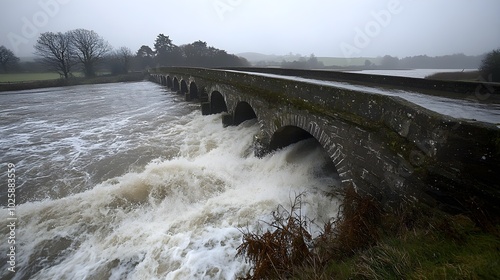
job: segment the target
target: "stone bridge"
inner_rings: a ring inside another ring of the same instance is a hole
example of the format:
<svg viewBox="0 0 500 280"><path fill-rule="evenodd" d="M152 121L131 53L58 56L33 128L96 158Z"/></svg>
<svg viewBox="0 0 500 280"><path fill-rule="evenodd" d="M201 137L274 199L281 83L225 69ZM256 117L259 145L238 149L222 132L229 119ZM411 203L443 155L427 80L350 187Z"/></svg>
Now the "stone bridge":
<svg viewBox="0 0 500 280"><path fill-rule="evenodd" d="M489 96L488 102L497 102L498 87L471 83L443 82L427 80L323 71L313 71L265 69L252 69L269 74L242 72L249 69L228 70L195 68L159 68L151 72L150 79L167 87L173 91L185 96L186 100L200 102L203 114L222 114L223 125L237 125L246 120L257 118L261 132L255 136L256 151L260 154L281 148L312 136L319 142L334 164L344 186L352 185L360 192L372 195L384 203L409 195L440 205L451 211L478 204L491 206L493 211L500 209L497 205L500 197L500 131L498 122L481 122L451 117L422 107L400 97L375 93L388 88L402 90L397 92L403 96L409 89L425 96L445 95L459 102L463 95Z"/></svg>

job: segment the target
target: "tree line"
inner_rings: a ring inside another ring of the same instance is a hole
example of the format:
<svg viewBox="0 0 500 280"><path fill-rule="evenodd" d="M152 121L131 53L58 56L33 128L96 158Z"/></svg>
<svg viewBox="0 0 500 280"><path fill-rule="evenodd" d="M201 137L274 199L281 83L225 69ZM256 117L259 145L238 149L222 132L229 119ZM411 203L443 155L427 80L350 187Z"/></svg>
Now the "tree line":
<svg viewBox="0 0 500 280"><path fill-rule="evenodd" d="M20 60L12 51L8 49L4 46L0 46L0 71L4 72L8 72L12 70L12 69L16 69Z"/></svg>
<svg viewBox="0 0 500 280"><path fill-rule="evenodd" d="M38 39L34 47L39 62L46 66L48 70L57 72L65 78L69 78L75 66L80 65L86 77L92 77L96 75L96 66L113 48L102 38L96 32L84 29L76 29L65 33L59 32L58 33L48 32L42 33Z"/></svg>
<svg viewBox="0 0 500 280"><path fill-rule="evenodd" d="M53 71L59 73L61 77L68 78L76 71L82 71L86 77L94 77L98 71L108 71L114 74L128 73L130 70L141 71L151 68L165 66L216 67L228 67L251 66L249 62L245 59L208 45L201 40L178 46L174 44L170 37L160 33L156 38L152 49L147 45L142 45L134 54L128 47L122 47L115 49L102 37L93 31L84 29L76 29L64 33L45 32L40 35L34 47L37 58L35 63L31 62L27 63L24 68L46 70ZM376 65L369 60L365 61L365 68L381 69L424 68L456 68L479 68L486 80L500 82L500 48L482 56L467 56L463 54L458 54L435 57L429 57L425 55L406 57L401 59L387 55L381 59L380 65ZM0 72L11 72L19 69L20 59L10 50L0 45ZM290 62L283 61L280 66L284 68L317 69L327 68L312 54L308 59L304 58ZM39 69L41 64L44 69Z"/></svg>
<svg viewBox="0 0 500 280"><path fill-rule="evenodd" d="M137 52L136 56L141 67L145 68L159 66L179 66L202 67L227 67L250 66L250 63L245 59L232 54L228 54L225 50L218 49L211 46L208 46L206 42L199 40L192 43L178 46L174 44L170 37L160 33L155 40L153 47L154 49L146 45L142 45Z"/></svg>
<svg viewBox="0 0 500 280"><path fill-rule="evenodd" d="M324 63L318 60L316 56L312 53L307 60L305 57L298 58L300 59L289 62L290 61L282 61L281 63L281 67L283 68L298 69L320 69L325 68Z"/></svg>
<svg viewBox="0 0 500 280"><path fill-rule="evenodd" d="M141 71L154 67L169 66L216 67L227 67L250 66L246 59L230 54L223 50L208 46L206 42L199 41L179 46L175 45L169 37L159 33L155 41L153 49L146 45L141 46L135 54L128 47L122 47L115 49L103 38L94 31L83 29L76 29L66 32L46 32L41 34L34 46L36 58L34 63L29 63L23 68L37 69L56 72L66 79L72 77L75 71L82 71L86 77L94 77L98 71L108 71L114 74L126 73L132 70ZM19 60L10 49L0 45L0 72L12 72L20 69Z"/></svg>
<svg viewBox="0 0 500 280"><path fill-rule="evenodd" d="M387 55L382 58L379 69L402 69L406 68L411 69L457 69L461 68L470 69L478 69L483 79L490 82L500 82L500 49L496 49L486 54L478 56L467 56L463 54L457 54L434 57L429 57L425 55L406 57L401 59ZM365 63L365 66L371 66L370 63Z"/></svg>
<svg viewBox="0 0 500 280"><path fill-rule="evenodd" d="M312 53L309 58L301 57L297 60L291 61L283 61L279 64L268 64L265 62L258 63L257 66L263 67L274 66L281 66L282 68L305 69L320 69L324 68L333 69L384 69L463 69L478 69L485 81L496 82L500 82L500 48L483 55L475 56L467 56L464 54L457 54L432 57L425 55L406 57L401 59L388 55L386 55L376 64L369 60L365 60L364 66L331 66L325 67Z"/></svg>
<svg viewBox="0 0 500 280"><path fill-rule="evenodd" d="M399 59L398 57L394 57L387 55L383 57L380 63L380 67L391 69L403 68L420 69L458 69L462 68L469 69L474 69L479 68L485 55L473 56L468 56L464 54L453 54L449 55L431 57L424 55L406 57Z"/></svg>

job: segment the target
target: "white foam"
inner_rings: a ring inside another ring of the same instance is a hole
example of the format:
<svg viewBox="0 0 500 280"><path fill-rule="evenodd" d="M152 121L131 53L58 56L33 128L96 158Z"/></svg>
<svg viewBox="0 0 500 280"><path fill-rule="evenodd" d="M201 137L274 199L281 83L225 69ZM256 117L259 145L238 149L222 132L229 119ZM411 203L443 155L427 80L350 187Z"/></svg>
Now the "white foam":
<svg viewBox="0 0 500 280"><path fill-rule="evenodd" d="M241 257L236 257L236 248L240 245L242 235L239 229L245 228L254 229L258 220L269 220L271 212L281 203L286 209L296 194L306 191L303 201L303 213L320 224L335 215L337 210L336 202L325 196L324 192L329 190L334 181L317 175L321 165L322 150L318 148L296 160L297 155L306 144L300 143L261 159L255 157L249 152L254 134L258 131L258 125L249 121L237 127L222 128L220 116L201 117L198 113L190 116L192 120L183 125L174 125L180 147L178 156L170 159L155 160L146 165L140 172L130 172L102 183L87 191L59 199L25 203L17 208L21 221L17 238L24 241L19 248L19 266L27 274L36 272L35 279L72 279L108 277L112 279L233 279L247 270L248 266ZM29 260L56 237L71 239L69 248L54 253L57 257L50 261ZM41 270L28 272L38 264L42 266ZM0 220L5 222L3 211Z"/></svg>
<svg viewBox="0 0 500 280"><path fill-rule="evenodd" d="M305 191L302 213L319 224L335 216L338 208L336 201L325 195L338 182L322 173L323 160L328 160L323 150L313 146L311 141L301 142L261 159L253 156L252 141L259 128L255 121L248 121L236 127L223 128L220 115L202 116L196 107L186 111L187 103L175 103L173 97L154 93L162 88L155 85L140 83L136 90L144 88L152 92L149 98L164 98L165 104L147 105L149 112L133 108L131 115L95 117L79 123L69 120L56 126L49 116L45 122L29 121L40 132L36 134L22 133L25 142L8 153L23 158L16 163L26 169L17 171L33 182L47 182L36 187L47 190L43 200L24 203L16 208L19 221L17 234L18 278L30 277L38 279L232 279L246 272L248 266L241 257L236 257L236 249L241 243L241 229L255 230L258 221L269 221L273 210L280 204L287 209L295 196ZM7 211L0 211L0 234L7 234L5 225ZM4 276L6 263L2 262L0 278ZM0 244L0 251L5 253L7 244ZM93 98L83 95L83 99L93 102ZM101 183L95 178L110 178ZM71 94L80 96L76 87ZM121 90L127 90L135 85L128 85ZM24 195L22 187L18 192L19 196ZM311 227L314 234L319 229Z"/></svg>

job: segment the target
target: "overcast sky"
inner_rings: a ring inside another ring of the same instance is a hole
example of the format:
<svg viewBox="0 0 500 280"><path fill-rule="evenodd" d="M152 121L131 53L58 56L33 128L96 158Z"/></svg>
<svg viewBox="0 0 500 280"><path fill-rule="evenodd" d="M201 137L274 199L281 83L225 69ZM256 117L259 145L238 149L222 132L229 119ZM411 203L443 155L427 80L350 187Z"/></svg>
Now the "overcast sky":
<svg viewBox="0 0 500 280"><path fill-rule="evenodd" d="M126 46L134 52L142 45L153 46L156 36L161 33L170 37L176 45L188 44L198 40L206 41L208 45L233 53L256 52L267 54L279 54L298 53L305 55L347 57L391 55L401 57L427 54L433 56L460 53L476 55L500 48L500 0L283 0L118 0L0 0L0 44L12 50L19 56L32 56L33 46L41 32L63 32L78 28L93 30L103 37L115 48Z"/></svg>

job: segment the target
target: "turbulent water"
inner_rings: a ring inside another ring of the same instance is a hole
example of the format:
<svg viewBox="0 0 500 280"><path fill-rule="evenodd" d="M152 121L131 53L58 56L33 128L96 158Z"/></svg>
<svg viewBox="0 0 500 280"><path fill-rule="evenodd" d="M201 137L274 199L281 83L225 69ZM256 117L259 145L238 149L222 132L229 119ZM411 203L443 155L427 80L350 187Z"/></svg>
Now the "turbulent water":
<svg viewBox="0 0 500 280"><path fill-rule="evenodd" d="M0 242L0 279L232 279L247 272L249 265L235 251L242 241L242 230L255 230L260 221L269 221L273 210L280 204L287 208L295 196L304 191L302 213L319 224L335 216L338 208L337 201L328 195L338 183L332 175L325 153L313 140L303 141L262 158L254 157L251 141L259 128L255 120L245 122L239 126L223 128L220 115L202 116L197 104L184 102L182 98L153 83L132 83L83 86L4 93L0 93L0 179L2 183L0 193L0 234L5 237ZM13 236L8 226L12 217L16 217L15 242L15 273L9 271L10 245L6 236ZM16 176L16 206L12 215L8 203L8 173ZM15 165L15 171L8 172L10 162ZM310 228L315 234L318 228Z"/></svg>

